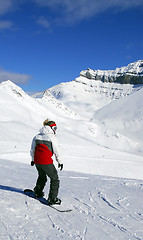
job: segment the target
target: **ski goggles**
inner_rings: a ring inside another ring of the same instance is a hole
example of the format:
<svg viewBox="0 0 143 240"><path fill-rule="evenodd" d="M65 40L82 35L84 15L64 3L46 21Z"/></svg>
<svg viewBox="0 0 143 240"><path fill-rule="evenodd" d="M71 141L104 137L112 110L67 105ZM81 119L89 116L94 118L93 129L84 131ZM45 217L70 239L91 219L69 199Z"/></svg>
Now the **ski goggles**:
<svg viewBox="0 0 143 240"><path fill-rule="evenodd" d="M57 129L57 125L54 123L50 125L51 128L54 132L55 133Z"/></svg>
<svg viewBox="0 0 143 240"><path fill-rule="evenodd" d="M54 132L56 132L57 128L57 126L53 126L51 127Z"/></svg>

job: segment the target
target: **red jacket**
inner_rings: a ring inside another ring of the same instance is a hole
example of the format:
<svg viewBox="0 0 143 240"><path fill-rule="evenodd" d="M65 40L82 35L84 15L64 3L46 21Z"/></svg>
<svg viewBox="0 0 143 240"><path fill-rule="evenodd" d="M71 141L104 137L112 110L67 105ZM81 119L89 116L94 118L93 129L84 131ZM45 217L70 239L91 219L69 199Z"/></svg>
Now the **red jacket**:
<svg viewBox="0 0 143 240"><path fill-rule="evenodd" d="M34 158L34 163L39 164L53 164L53 158L52 160L53 152L48 148L49 147L45 145L47 144L40 143L38 144L37 145L35 149Z"/></svg>
<svg viewBox="0 0 143 240"><path fill-rule="evenodd" d="M32 143L30 152L32 157L32 160L34 160L34 163L39 164L53 164L53 160L52 157L54 153L56 159L58 163L62 164L61 156L59 148L56 137L54 134L53 130L48 126L44 126L40 131L40 133L34 137Z"/></svg>

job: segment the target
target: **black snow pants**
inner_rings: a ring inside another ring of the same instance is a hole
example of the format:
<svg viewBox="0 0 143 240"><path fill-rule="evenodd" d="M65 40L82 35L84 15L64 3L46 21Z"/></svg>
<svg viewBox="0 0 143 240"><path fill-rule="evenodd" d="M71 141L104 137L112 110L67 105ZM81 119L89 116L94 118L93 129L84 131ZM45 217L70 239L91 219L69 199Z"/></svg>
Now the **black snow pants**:
<svg viewBox="0 0 143 240"><path fill-rule="evenodd" d="M34 187L41 191L42 192L44 188L47 181L47 175L50 179L50 187L49 194L48 198L53 199L57 197L58 196L59 184L60 181L59 180L57 171L54 165L52 164L43 165L41 164L36 164L36 166L38 173L38 178L36 183L36 187Z"/></svg>

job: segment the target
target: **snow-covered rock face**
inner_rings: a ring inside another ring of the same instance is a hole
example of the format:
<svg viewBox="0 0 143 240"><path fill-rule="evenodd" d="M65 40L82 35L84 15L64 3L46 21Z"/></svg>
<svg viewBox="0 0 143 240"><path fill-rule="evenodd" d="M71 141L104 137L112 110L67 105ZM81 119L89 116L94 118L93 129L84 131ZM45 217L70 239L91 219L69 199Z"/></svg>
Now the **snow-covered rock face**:
<svg viewBox="0 0 143 240"><path fill-rule="evenodd" d="M87 70L81 71L80 76L83 76L89 79L100 80L104 82L112 82L125 83L138 84L142 84L143 82L143 60L139 60L139 61L132 63L124 67L118 68L117 68L114 70L93 70L88 68Z"/></svg>
<svg viewBox="0 0 143 240"><path fill-rule="evenodd" d="M49 89L49 90L53 95L56 98L62 102L68 107L73 110L76 114L80 114L82 117L90 119L94 117L95 111L107 105L113 101L114 100L119 99L128 95L133 91L133 86L129 84L106 83L104 83L101 81L97 81L80 76L73 81L65 83L62 83Z"/></svg>

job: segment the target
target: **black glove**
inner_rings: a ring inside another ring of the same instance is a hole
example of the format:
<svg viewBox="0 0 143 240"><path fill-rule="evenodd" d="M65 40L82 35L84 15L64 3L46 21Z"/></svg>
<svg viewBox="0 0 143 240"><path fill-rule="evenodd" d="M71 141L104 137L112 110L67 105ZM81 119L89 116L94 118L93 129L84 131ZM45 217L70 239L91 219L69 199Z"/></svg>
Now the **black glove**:
<svg viewBox="0 0 143 240"><path fill-rule="evenodd" d="M63 164L58 164L58 168L60 168L60 172L63 168Z"/></svg>
<svg viewBox="0 0 143 240"><path fill-rule="evenodd" d="M31 162L31 166L35 166L33 165L35 164L33 160Z"/></svg>

